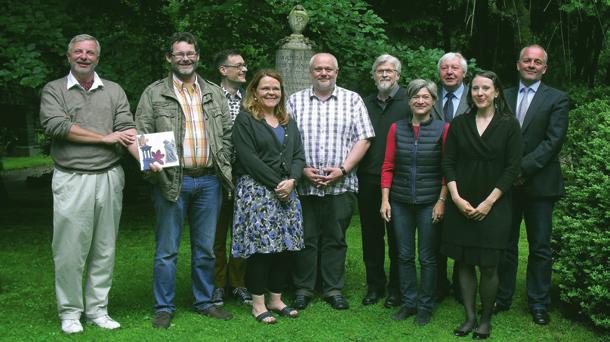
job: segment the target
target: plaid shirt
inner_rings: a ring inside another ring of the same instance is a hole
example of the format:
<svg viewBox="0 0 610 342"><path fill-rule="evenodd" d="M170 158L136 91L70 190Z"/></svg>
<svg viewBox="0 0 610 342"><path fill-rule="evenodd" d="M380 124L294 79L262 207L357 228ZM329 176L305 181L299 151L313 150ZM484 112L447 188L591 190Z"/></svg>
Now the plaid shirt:
<svg viewBox="0 0 610 342"><path fill-rule="evenodd" d="M221 85L224 94L227 99L229 107L230 114L233 124L235 120L240 111L242 99L242 95L241 90L238 89L234 96Z"/></svg>
<svg viewBox="0 0 610 342"><path fill-rule="evenodd" d="M315 168L334 167L340 167L358 140L373 138L375 134L362 98L356 93L340 87L336 86L330 98L322 102L314 93L312 88L305 89L290 96L287 104L287 108L291 116L297 123L303 142L307 166ZM298 189L301 195L314 195L318 196L335 195L347 192L358 192L358 183L355 170L328 186L318 189L303 177Z"/></svg>
<svg viewBox="0 0 610 342"><path fill-rule="evenodd" d="M185 135L183 145L184 168L191 168L208 167L212 165L210 156L202 105L202 94L198 84L196 81L192 84L192 88L185 86L183 82L173 75L173 81L175 94L180 103L185 119Z"/></svg>

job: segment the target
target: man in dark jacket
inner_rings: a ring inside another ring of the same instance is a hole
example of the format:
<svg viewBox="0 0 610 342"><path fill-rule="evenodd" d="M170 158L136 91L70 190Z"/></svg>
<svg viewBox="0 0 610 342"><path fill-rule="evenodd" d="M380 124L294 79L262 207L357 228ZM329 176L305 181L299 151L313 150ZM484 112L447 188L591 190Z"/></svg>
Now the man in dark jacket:
<svg viewBox="0 0 610 342"><path fill-rule="evenodd" d="M379 91L368 96L364 101L375 132L375 138L359 165L358 172L359 189L358 198L362 235L363 257L366 273L367 293L362 301L363 305L375 304L385 293L387 288L388 295L384 304L387 308L400 305L400 296L397 265L398 261L398 253L395 247L393 233L390 225L386 225L379 213L381 202L381 167L384 159L387 135L391 124L408 116L409 112L408 100L404 89L397 84L401 71L401 62L394 56L385 54L378 57L373 64L371 74ZM388 235L388 245L390 264L389 281L386 285L386 275L384 270L385 250L384 236L386 231Z"/></svg>
<svg viewBox="0 0 610 342"><path fill-rule="evenodd" d="M545 50L537 44L522 48L516 65L520 76L519 86L505 90L505 95L508 103L520 122L524 145L524 153L521 163L521 172L513 187L513 217L512 235L505 258L499 266L499 288L496 300L495 313L509 309L515 289L516 281L519 233L522 219L524 218L529 247L526 282L529 308L535 324L545 325L550 322L548 307L550 303L550 295L552 264L552 255L550 245L552 226L552 214L554 203L565 193L564 184L559 161L559 154L566 136L568 125L569 100L566 94L541 82L542 76L546 73L548 56Z"/></svg>

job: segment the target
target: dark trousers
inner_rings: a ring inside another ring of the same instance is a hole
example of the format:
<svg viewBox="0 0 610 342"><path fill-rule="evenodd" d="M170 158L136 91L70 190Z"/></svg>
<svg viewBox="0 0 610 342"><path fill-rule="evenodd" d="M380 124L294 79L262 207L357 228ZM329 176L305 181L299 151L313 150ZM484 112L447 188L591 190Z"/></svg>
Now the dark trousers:
<svg viewBox="0 0 610 342"><path fill-rule="evenodd" d="M384 265L385 257L385 249L386 243L384 237L387 232L387 241L389 260L389 283L387 284L388 292L399 294L398 267L398 253L396 245L394 232L390 224L386 225L380 214L379 210L381 205L381 187L379 183L371 183L360 180L359 185L358 202L361 226L363 258L366 274L366 280L368 289L380 292L384 292L386 288L386 277Z"/></svg>
<svg viewBox="0 0 610 342"><path fill-rule="evenodd" d="M438 236L439 238L439 242L436 246L437 272L437 286L436 284L437 298L442 294L447 294L450 292L450 288L452 288L455 294L459 296L460 291L458 275L458 262L454 260L453 266L452 279L451 283L448 278L447 265L448 257L440 252L441 240L441 224L434 226L439 232Z"/></svg>
<svg viewBox="0 0 610 342"><path fill-rule="evenodd" d="M345 233L350 223L353 211L352 206L355 194L348 192L337 195L327 195L323 197L311 196L302 196L301 201L303 216L303 223L305 248L295 254L295 270L293 279L297 294L312 296L316 282L319 263L323 296L340 295L345 283L345 261L347 249L345 238Z"/></svg>
<svg viewBox="0 0 610 342"><path fill-rule="evenodd" d="M499 288L496 298L496 302L507 307L511 305L516 286L516 278L518 262L518 246L521 220L525 221L529 250L526 279L528 302L530 309L546 308L550 303L550 294L552 267L552 256L550 244L552 228L552 213L556 198L533 198L526 195L517 188L514 188L512 206L513 214L512 218L511 235L509 239L509 246L502 261L499 266Z"/></svg>
<svg viewBox="0 0 610 342"><path fill-rule="evenodd" d="M291 257L292 252L263 254L257 253L252 255L247 259L248 265L246 272L246 283L249 293L256 295L263 295L267 290L273 293L283 293L287 287L289 279L289 273Z"/></svg>
<svg viewBox="0 0 610 342"><path fill-rule="evenodd" d="M227 259L227 236L232 236L233 210L233 200L225 200L222 204L221 210L217 225L214 246L214 253L216 258L216 262L214 268L214 284L215 288L225 288L227 285L234 288L240 287L244 287L244 279L246 271L246 261L241 258L234 258L231 254Z"/></svg>

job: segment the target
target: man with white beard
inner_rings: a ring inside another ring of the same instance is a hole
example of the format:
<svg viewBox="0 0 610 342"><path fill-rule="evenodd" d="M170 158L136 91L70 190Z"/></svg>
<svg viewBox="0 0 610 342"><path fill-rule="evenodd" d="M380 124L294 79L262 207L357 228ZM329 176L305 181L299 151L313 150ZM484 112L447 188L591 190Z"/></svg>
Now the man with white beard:
<svg viewBox="0 0 610 342"><path fill-rule="evenodd" d="M371 74L379 91L368 96L364 101L375 132L375 138L359 165L357 176L359 183L358 203L361 221L363 256L366 272L367 292L362 301L362 305L371 305L376 303L385 295L387 286L387 295L384 305L389 308L400 305L400 296L398 276L398 252L394 244L394 236L390 225L386 225L379 213L381 202L381 169L385 153L387 136L390 126L395 122L408 116L410 111L405 91L398 83L401 71L401 62L394 56L385 54L378 57L373 64ZM390 265L388 281L384 270L385 250L384 235L387 229L388 237L388 250Z"/></svg>

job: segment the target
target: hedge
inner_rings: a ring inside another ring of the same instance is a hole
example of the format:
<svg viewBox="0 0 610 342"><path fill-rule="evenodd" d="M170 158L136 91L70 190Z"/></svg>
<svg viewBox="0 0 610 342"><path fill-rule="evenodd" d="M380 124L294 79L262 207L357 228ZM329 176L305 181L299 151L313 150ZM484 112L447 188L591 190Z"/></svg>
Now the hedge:
<svg viewBox="0 0 610 342"><path fill-rule="evenodd" d="M566 182L566 196L557 204L553 237L553 248L555 256L554 270L559 278L560 299L578 308L580 314L586 315L596 326L604 330L610 330L610 233L608 229L610 221L610 180L609 176L610 164L610 100L605 96L600 99L582 105L570 112L570 124L566 142L562 151L562 168Z"/></svg>

